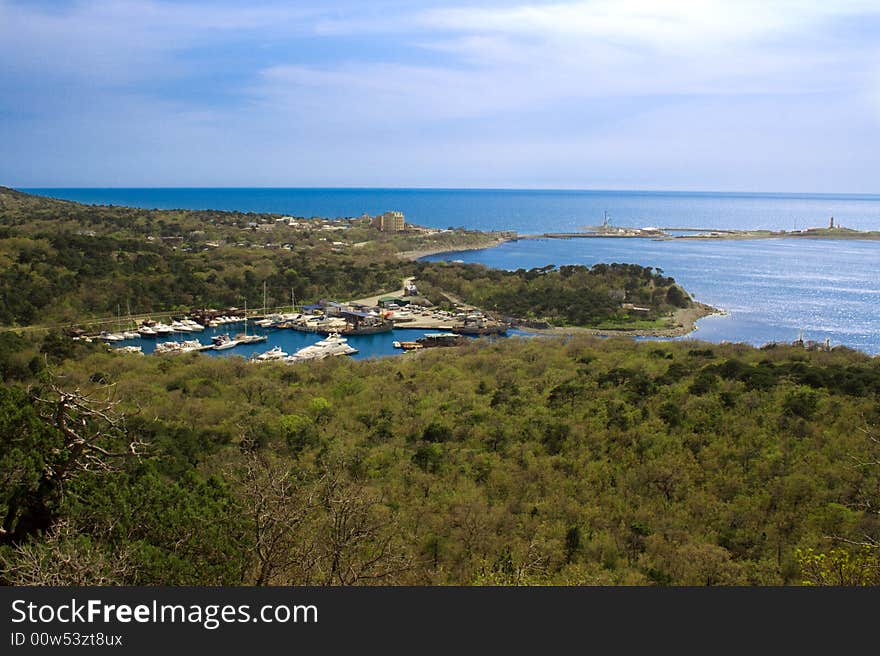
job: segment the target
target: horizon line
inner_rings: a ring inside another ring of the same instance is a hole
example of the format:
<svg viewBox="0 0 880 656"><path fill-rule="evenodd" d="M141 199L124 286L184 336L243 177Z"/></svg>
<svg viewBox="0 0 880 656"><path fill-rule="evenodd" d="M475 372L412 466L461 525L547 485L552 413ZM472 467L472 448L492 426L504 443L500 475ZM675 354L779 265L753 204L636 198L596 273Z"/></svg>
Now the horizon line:
<svg viewBox="0 0 880 656"><path fill-rule="evenodd" d="M24 192L35 190L255 190L332 190L343 191L352 190L425 191L476 191L545 192L629 193L644 194L715 194L768 196L777 195L808 196L858 196L880 198L880 192L844 192L840 191L826 192L790 191L758 191L703 189L671 189L649 188L644 189L616 188L541 187L495 187L395 186L29 186L27 187L9 187Z"/></svg>

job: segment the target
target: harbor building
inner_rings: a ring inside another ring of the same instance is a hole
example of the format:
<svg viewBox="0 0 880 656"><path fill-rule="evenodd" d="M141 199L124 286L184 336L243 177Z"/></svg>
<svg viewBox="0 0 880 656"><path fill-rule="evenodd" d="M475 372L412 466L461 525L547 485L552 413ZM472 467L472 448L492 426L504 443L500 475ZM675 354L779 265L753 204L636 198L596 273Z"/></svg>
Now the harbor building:
<svg viewBox="0 0 880 656"><path fill-rule="evenodd" d="M405 230L405 222L403 213L398 211L389 211L371 218L371 224L372 226L384 232L400 232Z"/></svg>

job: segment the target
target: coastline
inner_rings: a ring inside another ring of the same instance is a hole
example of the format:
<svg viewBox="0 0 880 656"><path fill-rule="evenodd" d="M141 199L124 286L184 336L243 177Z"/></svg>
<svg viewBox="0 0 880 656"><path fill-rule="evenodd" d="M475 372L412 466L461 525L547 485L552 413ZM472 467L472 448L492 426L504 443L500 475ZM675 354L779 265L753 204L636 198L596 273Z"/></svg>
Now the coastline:
<svg viewBox="0 0 880 656"><path fill-rule="evenodd" d="M695 301L693 306L677 310L672 317L675 327L660 329L600 329L576 326L564 326L541 329L518 327L517 329L531 334L557 336L579 334L586 334L604 337L621 336L644 337L679 337L687 335L695 330L697 321L707 316L727 314L723 310Z"/></svg>
<svg viewBox="0 0 880 656"><path fill-rule="evenodd" d="M406 251L398 251L397 257L411 261L415 261L428 256L441 254L475 250L481 250L495 247L507 242L521 238L518 236L511 236L509 237L498 237L487 240L484 242L451 247L447 245L430 248Z"/></svg>
<svg viewBox="0 0 880 656"><path fill-rule="evenodd" d="M656 241L674 241L678 240L697 241L722 241L745 240L784 239L820 239L842 241L880 241L880 231L860 231L845 229L812 229L805 231L736 230L694 230L695 234L673 235L666 233L644 232L640 229L630 229L625 232L615 233L583 232L530 234L518 236L514 239L648 239ZM681 229L664 229L678 231Z"/></svg>

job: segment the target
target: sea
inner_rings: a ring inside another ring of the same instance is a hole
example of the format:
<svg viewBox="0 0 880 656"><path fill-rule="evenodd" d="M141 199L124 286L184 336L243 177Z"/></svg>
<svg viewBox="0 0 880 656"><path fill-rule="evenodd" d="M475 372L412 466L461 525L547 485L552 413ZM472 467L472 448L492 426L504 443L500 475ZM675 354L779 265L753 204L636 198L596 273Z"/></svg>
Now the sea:
<svg viewBox="0 0 880 656"><path fill-rule="evenodd" d="M509 270L549 265L625 262L655 267L677 280L695 299L720 309L725 313L700 319L694 332L680 339L698 339L713 342L741 342L757 345L802 339L841 345L876 355L880 352L880 241L775 239L711 241L606 238L522 239L488 249L435 255L425 259L461 260ZM833 216L835 225L860 230L880 230L880 195L830 194L540 190L226 188L92 189L21 189L27 192L82 202L166 209L208 209L277 213L305 217L349 217L395 210L403 211L408 222L436 228L459 227L483 230L510 230L526 235L576 231L601 224L607 217L611 225L626 227L656 227L700 230L733 229L799 230L827 226ZM413 335L396 332L351 344L360 350L358 358L398 353L389 342L412 339ZM319 336L298 334L285 340L317 341ZM269 343L247 346L257 352L275 344L271 335ZM296 344L280 344L287 350Z"/></svg>

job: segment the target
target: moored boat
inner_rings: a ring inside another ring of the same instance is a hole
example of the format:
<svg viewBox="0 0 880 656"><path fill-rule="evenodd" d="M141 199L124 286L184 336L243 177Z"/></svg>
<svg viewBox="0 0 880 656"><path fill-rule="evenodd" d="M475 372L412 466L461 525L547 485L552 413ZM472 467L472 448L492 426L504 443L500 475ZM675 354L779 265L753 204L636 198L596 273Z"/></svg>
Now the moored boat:
<svg viewBox="0 0 880 656"><path fill-rule="evenodd" d="M223 334L225 335L217 336L221 339L212 338L214 345L214 350L224 350L233 348L239 344L237 340L230 338L228 334Z"/></svg>
<svg viewBox="0 0 880 656"><path fill-rule="evenodd" d="M327 337L313 344L300 349L292 355L284 358L284 362L293 363L326 358L326 357L344 355L353 355L359 351L348 344L346 338L336 333L332 333Z"/></svg>
<svg viewBox="0 0 880 656"><path fill-rule="evenodd" d="M283 351L280 346L276 346L271 349L256 356L255 360L264 361L278 360L288 356L287 352Z"/></svg>

